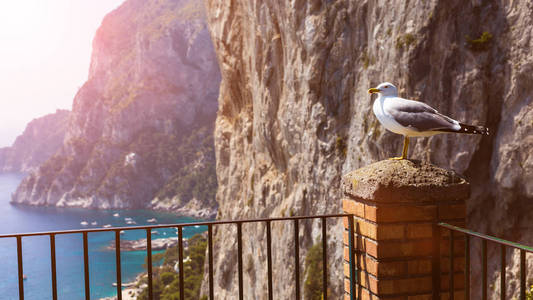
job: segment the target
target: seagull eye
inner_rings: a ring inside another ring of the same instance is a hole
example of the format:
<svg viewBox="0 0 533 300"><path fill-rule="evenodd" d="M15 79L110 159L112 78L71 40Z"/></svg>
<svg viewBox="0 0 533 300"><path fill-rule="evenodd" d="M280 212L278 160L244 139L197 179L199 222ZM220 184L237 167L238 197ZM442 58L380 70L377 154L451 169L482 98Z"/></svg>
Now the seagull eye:
<svg viewBox="0 0 533 300"><path fill-rule="evenodd" d="M383 87L385 88L389 88L389 86L387 85L385 86Z"/></svg>

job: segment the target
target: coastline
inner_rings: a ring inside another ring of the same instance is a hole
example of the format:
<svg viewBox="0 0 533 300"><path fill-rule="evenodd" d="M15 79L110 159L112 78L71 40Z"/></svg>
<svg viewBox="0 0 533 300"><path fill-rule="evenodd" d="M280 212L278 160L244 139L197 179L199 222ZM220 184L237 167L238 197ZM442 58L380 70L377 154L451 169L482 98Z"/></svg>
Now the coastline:
<svg viewBox="0 0 533 300"><path fill-rule="evenodd" d="M204 203L195 198L191 199L184 205L180 205L179 199L173 198L166 198L162 199L155 197L150 203L148 208L156 211L162 211L171 212L179 215L183 215L196 218L212 220L216 218L218 210L218 204L214 207L206 207Z"/></svg>
<svg viewBox="0 0 533 300"><path fill-rule="evenodd" d="M127 286L126 288L123 288L121 292L123 300L133 300L137 299L137 297L142 291L144 289L147 287L146 283L142 284L141 285L141 281L148 276L143 272L136 276L135 280L131 282L127 283L124 283L122 287ZM111 297L107 297L99 298L99 300L116 300L118 296L109 296Z"/></svg>
<svg viewBox="0 0 533 300"><path fill-rule="evenodd" d="M170 199L161 200L158 198L153 199L146 207L126 207L102 205L94 205L90 198L85 198L86 200L79 199L72 202L60 201L54 204L47 203L23 202L15 202L11 197L9 204L16 206L45 207L70 208L78 208L92 210L142 210L150 210L158 212L162 212L171 213L177 216L189 217L201 219L212 220L216 218L218 210L218 207L206 207L196 199L192 199L183 206L178 205Z"/></svg>
<svg viewBox="0 0 533 300"><path fill-rule="evenodd" d="M120 247L121 251L139 251L146 250L147 246L147 238L135 240L120 240ZM152 247L152 251L156 251L165 250L178 244L180 238L176 237L170 237L168 238L161 238L153 239L151 242ZM116 249L115 244L112 240L109 245L104 249L113 251ZM187 238L183 238L184 247L187 247Z"/></svg>

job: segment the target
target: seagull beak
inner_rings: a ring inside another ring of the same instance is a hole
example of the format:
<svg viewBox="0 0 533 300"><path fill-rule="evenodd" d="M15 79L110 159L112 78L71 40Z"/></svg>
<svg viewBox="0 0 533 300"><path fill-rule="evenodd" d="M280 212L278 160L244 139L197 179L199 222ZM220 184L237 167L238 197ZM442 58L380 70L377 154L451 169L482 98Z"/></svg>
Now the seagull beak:
<svg viewBox="0 0 533 300"><path fill-rule="evenodd" d="M369 94L378 93L382 91L376 88L370 88L368 91Z"/></svg>

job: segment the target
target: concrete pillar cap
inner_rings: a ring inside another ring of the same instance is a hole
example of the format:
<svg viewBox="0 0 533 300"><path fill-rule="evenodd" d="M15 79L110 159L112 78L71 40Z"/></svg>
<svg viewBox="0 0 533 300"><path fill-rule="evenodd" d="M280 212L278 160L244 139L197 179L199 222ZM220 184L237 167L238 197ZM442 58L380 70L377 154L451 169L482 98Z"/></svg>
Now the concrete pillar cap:
<svg viewBox="0 0 533 300"><path fill-rule="evenodd" d="M358 200L364 200L376 202L388 202L392 203L405 202L435 202L444 201L463 200L468 198L470 194L470 187L468 182L454 171L447 170L425 162L406 160L384 160L369 165L349 173L343 176L342 185L343 192L347 197Z"/></svg>

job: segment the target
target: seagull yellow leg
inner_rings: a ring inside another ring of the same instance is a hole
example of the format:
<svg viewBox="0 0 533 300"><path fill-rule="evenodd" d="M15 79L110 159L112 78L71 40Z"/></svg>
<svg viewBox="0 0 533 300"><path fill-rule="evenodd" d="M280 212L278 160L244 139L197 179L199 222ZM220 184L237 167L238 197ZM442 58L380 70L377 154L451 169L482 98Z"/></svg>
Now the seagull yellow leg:
<svg viewBox="0 0 533 300"><path fill-rule="evenodd" d="M409 143L409 137L405 136L404 139L404 141L402 155L401 157L394 157L390 159L392 160L402 160L407 158L407 155Z"/></svg>

